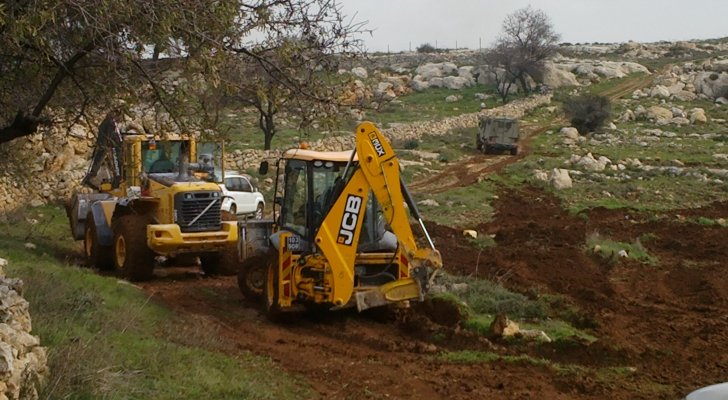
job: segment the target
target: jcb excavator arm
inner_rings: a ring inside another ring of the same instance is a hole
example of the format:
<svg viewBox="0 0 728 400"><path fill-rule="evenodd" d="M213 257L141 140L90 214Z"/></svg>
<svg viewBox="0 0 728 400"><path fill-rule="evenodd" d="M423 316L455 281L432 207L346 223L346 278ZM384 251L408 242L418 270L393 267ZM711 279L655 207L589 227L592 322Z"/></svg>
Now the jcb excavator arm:
<svg viewBox="0 0 728 400"><path fill-rule="evenodd" d="M430 248L419 248L410 226L406 203L427 234L418 211L400 177L400 164L391 146L376 127L371 122L363 122L356 128L356 153L358 157L358 164L351 160L349 168L354 168L350 178L323 221L315 238L315 243L331 271L331 288L330 299L334 305L344 305L350 300L354 290L357 247L363 223L363 215L370 190L379 202L386 221L397 238L399 252L409 266L409 271L401 272L397 280L383 285L375 290L361 291L356 294L357 305L360 310L391 302L422 298L427 288L428 268L435 269L442 267L442 258L427 235Z"/></svg>

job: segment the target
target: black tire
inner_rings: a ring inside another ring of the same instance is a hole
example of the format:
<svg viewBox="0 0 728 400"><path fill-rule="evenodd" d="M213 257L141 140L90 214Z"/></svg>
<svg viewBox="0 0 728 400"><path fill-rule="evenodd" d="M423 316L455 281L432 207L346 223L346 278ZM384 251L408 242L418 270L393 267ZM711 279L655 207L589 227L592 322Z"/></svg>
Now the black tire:
<svg viewBox="0 0 728 400"><path fill-rule="evenodd" d="M510 154L514 156L519 154L519 148L517 147L515 147L510 150Z"/></svg>
<svg viewBox="0 0 728 400"><path fill-rule="evenodd" d="M204 273L211 276L217 275L228 276L235 275L238 273L240 264L238 260L237 249L237 245L231 245L218 252L204 253L200 255L201 267Z"/></svg>
<svg viewBox="0 0 728 400"><path fill-rule="evenodd" d="M271 257L268 257L267 270L265 282L263 289L263 311L268 319L274 322L280 322L282 313L279 303L278 305L279 293L279 288L278 284L279 278L278 257L276 253L273 253Z"/></svg>
<svg viewBox="0 0 728 400"><path fill-rule="evenodd" d="M229 212L231 214L234 216L238 215L237 214L237 208L235 203L231 204Z"/></svg>
<svg viewBox="0 0 728 400"><path fill-rule="evenodd" d="M84 251L85 265L90 268L95 267L100 270L113 270L114 266L114 257L113 246L104 246L99 244L98 241L97 231L93 214L89 213L86 220L84 239Z"/></svg>
<svg viewBox="0 0 728 400"><path fill-rule="evenodd" d="M486 144L484 144L483 149L483 154L490 154L492 151L490 147Z"/></svg>
<svg viewBox="0 0 728 400"><path fill-rule="evenodd" d="M120 217L113 221L112 228L114 235L114 249L113 253L114 257L114 265L119 273L125 278L131 281L143 281L151 279L153 275L154 261L155 253L147 246L146 229L148 222L148 218L134 214L128 214Z"/></svg>
<svg viewBox="0 0 728 400"><path fill-rule="evenodd" d="M265 256L255 256L247 259L240 265L240 269L238 273L238 285L241 292L248 300L259 300L263 295L263 289L266 282L267 264Z"/></svg>
<svg viewBox="0 0 728 400"><path fill-rule="evenodd" d="M263 219L264 206L262 203L258 203L256 210L254 214L254 219L259 220Z"/></svg>

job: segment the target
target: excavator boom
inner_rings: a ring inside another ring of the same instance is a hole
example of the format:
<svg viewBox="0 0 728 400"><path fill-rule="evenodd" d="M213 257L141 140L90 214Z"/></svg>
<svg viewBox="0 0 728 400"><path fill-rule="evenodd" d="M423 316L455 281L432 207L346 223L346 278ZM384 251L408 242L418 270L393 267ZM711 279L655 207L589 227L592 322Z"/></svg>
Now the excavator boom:
<svg viewBox="0 0 728 400"><path fill-rule="evenodd" d="M389 302L421 298L427 287L427 270L440 268L442 264L441 256L427 236L430 248L418 248L409 220L409 214L405 206L406 202L416 215L424 231L424 225L408 192L401 181L399 162L391 146L374 124L365 121L356 128L356 153L359 160L352 175L323 221L314 241L332 271L331 292L332 302L336 305L346 304L353 294L357 247L363 224L362 214L371 192L379 203L386 223L397 238L398 251L410 267L408 271L401 271L396 280L381 286L379 290L359 291L356 298L359 310Z"/></svg>

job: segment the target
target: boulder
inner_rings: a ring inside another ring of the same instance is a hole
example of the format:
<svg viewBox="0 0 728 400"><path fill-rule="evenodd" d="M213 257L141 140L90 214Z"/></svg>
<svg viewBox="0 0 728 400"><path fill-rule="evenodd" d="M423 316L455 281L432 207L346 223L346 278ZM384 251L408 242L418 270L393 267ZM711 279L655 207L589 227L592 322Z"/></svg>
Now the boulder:
<svg viewBox="0 0 728 400"><path fill-rule="evenodd" d="M443 78L443 86L446 88L456 90L462 89L463 87L467 87L471 86L471 81L466 78L458 76L450 76Z"/></svg>
<svg viewBox="0 0 728 400"><path fill-rule="evenodd" d="M690 123L690 120L684 117L675 117L670 120L671 125L672 124L680 126L687 125L691 124Z"/></svg>
<svg viewBox="0 0 728 400"><path fill-rule="evenodd" d="M610 79L621 78L625 76L625 74L620 68L616 68L612 66L602 65L604 66L598 66L593 69L593 72L598 75Z"/></svg>
<svg viewBox="0 0 728 400"><path fill-rule="evenodd" d="M568 170L555 168L550 171L548 178L549 184L556 189L559 190L567 189L572 187L573 183Z"/></svg>
<svg viewBox="0 0 728 400"><path fill-rule="evenodd" d="M444 86L444 82L443 78L437 77L433 77L435 78L431 78L428 82L430 87L442 87Z"/></svg>
<svg viewBox="0 0 728 400"><path fill-rule="evenodd" d="M704 124L708 122L704 109L700 108L692 108L688 113L690 123L695 124Z"/></svg>
<svg viewBox="0 0 728 400"><path fill-rule="evenodd" d="M660 85L656 85L650 92L650 97L667 98L669 98L671 94L668 88L664 86Z"/></svg>
<svg viewBox="0 0 728 400"><path fill-rule="evenodd" d="M572 161L578 158L578 159L574 165L579 166L586 170L591 171L603 171L605 168L609 159L605 157L598 159L600 160L595 159L591 153L587 153L587 155L580 157L576 156L575 158L572 154Z"/></svg>
<svg viewBox="0 0 728 400"><path fill-rule="evenodd" d="M556 67L553 62L546 62L541 72L540 76L537 76L536 80L552 88L557 88L565 86L578 86L580 85L573 73Z"/></svg>
<svg viewBox="0 0 728 400"><path fill-rule="evenodd" d="M418 92L425 90L429 88L429 83L425 81L416 78L410 81L410 87L414 90Z"/></svg>
<svg viewBox="0 0 728 400"><path fill-rule="evenodd" d="M673 118L672 111L663 107L657 106L652 106L647 109L646 115L648 119L653 119L657 124L664 123L669 123L669 120Z"/></svg>
<svg viewBox="0 0 728 400"><path fill-rule="evenodd" d="M451 102L456 102L460 100L461 98L461 96L455 95L450 95L445 98L445 101L450 103Z"/></svg>
<svg viewBox="0 0 728 400"><path fill-rule="evenodd" d="M473 71L474 67L472 66L465 66L458 68L457 72L459 77L465 78L472 81L474 79L473 76Z"/></svg>
<svg viewBox="0 0 728 400"><path fill-rule="evenodd" d="M368 73L366 69L362 67L353 67L351 71L352 75L353 75L361 79L364 79L368 78Z"/></svg>
<svg viewBox="0 0 728 400"><path fill-rule="evenodd" d="M491 324L489 328L490 334L497 337L506 337L515 336L520 330L519 325L509 319L505 313L499 313Z"/></svg>
<svg viewBox="0 0 728 400"><path fill-rule="evenodd" d="M394 91L394 85L389 82L381 82L377 84L377 85L374 91L374 95L377 99L385 101L389 101L393 100L397 97Z"/></svg>
<svg viewBox="0 0 728 400"><path fill-rule="evenodd" d="M579 138L579 133L577 129L573 127L564 127L560 130L560 134L564 137L573 140L578 140Z"/></svg>
<svg viewBox="0 0 728 400"><path fill-rule="evenodd" d="M697 74L693 83L697 94L703 94L712 99L716 99L720 97L728 97L728 73L720 73L707 71L709 72L701 72Z"/></svg>
<svg viewBox="0 0 728 400"><path fill-rule="evenodd" d="M677 100L689 102L690 101L694 101L697 97L698 96L694 93L689 91L683 90L673 94L673 97Z"/></svg>

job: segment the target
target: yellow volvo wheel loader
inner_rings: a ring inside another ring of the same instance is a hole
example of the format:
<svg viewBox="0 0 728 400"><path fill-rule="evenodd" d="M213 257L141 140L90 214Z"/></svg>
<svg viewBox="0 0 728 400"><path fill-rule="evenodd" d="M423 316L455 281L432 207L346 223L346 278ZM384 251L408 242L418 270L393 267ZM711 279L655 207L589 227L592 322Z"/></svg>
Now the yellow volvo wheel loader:
<svg viewBox="0 0 728 400"><path fill-rule="evenodd" d="M236 221L223 221L221 217L222 195L211 153L198 153L198 144L193 138L175 137L159 140L147 135L127 134L119 130L113 118L109 116L101 123L92 162L82 183L93 189L93 193L75 193L67 207L73 238L84 241L85 264L104 270L116 270L127 279L138 281L151 278L156 256L161 255L173 259L183 257L199 257L204 271L208 273L235 273L237 268L237 248L238 230ZM214 151L222 147L213 144ZM188 162L199 158L200 162Z"/></svg>
<svg viewBox="0 0 728 400"><path fill-rule="evenodd" d="M253 221L240 226L240 254L243 260L239 276L239 287L247 297L261 296L267 315L276 317L300 304L307 306L338 308L355 305L360 310L391 304L423 299L428 286L429 274L442 266L442 261L427 232L415 204L401 179L399 162L389 143L372 123L364 122L356 128L356 150L344 152L319 152L302 149L287 150L278 162L278 172L274 210L275 221ZM426 247L419 247L410 225L410 214L418 220L424 234ZM268 168L262 165L261 172Z"/></svg>

